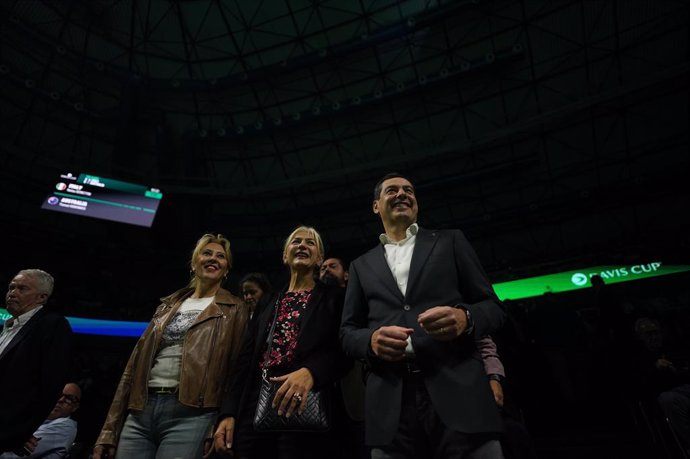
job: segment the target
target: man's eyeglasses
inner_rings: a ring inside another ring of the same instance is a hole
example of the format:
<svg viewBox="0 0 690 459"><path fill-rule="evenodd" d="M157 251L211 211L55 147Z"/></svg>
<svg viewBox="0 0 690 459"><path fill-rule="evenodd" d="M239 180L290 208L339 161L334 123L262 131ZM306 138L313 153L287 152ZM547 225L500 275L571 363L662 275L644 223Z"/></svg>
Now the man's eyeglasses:
<svg viewBox="0 0 690 459"><path fill-rule="evenodd" d="M75 396L76 395L62 393L60 398L64 398L70 404L74 404L79 402L80 401L79 397Z"/></svg>

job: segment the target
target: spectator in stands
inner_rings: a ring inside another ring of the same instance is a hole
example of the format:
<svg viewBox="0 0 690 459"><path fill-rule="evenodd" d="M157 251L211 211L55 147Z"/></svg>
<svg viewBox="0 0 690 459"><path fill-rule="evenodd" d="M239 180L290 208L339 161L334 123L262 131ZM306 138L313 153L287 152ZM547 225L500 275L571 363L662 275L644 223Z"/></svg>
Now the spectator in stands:
<svg viewBox="0 0 690 459"><path fill-rule="evenodd" d="M634 322L634 334L637 340L637 345L631 354L633 373L629 379L635 386L635 396L643 402L647 402L656 398L664 414L668 418L672 428L683 443L686 450L690 447L690 373L688 367L687 356L683 351L667 344L665 334L660 322L652 317L643 317Z"/></svg>
<svg viewBox="0 0 690 459"><path fill-rule="evenodd" d="M338 426L338 435L344 456L349 459L370 458L370 453L364 442L364 410L365 404L364 365L360 361L355 361L351 370L338 383L341 395L334 406L343 412L338 418L343 422L343 426ZM325 259L319 270L319 278L324 284L337 286L344 289L346 287L349 274L346 263L340 258L331 256Z"/></svg>
<svg viewBox="0 0 690 459"><path fill-rule="evenodd" d="M640 388L644 397L659 393L657 400L663 412L677 436L681 439L686 450L690 449L690 374L687 361L673 356L679 352L665 344L664 330L658 320L647 317L642 317L635 322L634 332L642 346L637 355L640 380L643 384Z"/></svg>
<svg viewBox="0 0 690 459"><path fill-rule="evenodd" d="M81 390L77 384L73 383L66 384L60 397L47 418L24 445L21 451L17 451L18 454L12 453L5 453L0 455L0 459L14 459L22 457L29 459L62 458L67 454L77 435L77 422L70 417L80 406Z"/></svg>
<svg viewBox="0 0 690 459"><path fill-rule="evenodd" d="M672 428L681 441L686 453L690 452L690 384L684 384L661 393L658 398L659 403ZM666 368L670 371L675 371L672 363L668 362ZM687 368L684 369L687 376Z"/></svg>
<svg viewBox="0 0 690 459"><path fill-rule="evenodd" d="M501 442L505 459L536 459L536 454L532 440L524 425L520 411L516 404L504 393L504 387L506 375L504 367L498 353L496 344L491 336L487 335L476 340L476 344L483 361L485 372L496 403L500 409L503 421L504 431L501 436Z"/></svg>
<svg viewBox="0 0 690 459"><path fill-rule="evenodd" d="M345 264L341 258L331 257L324 260L320 268L320 273L319 277L321 281L327 284L335 285L345 288L349 277L349 273Z"/></svg>
<svg viewBox="0 0 690 459"><path fill-rule="evenodd" d="M242 278L239 284L241 294L245 302L251 309L253 313L259 313L273 294L272 287L268 278L262 273L253 272L246 275Z"/></svg>
<svg viewBox="0 0 690 459"><path fill-rule="evenodd" d="M51 311L44 306L52 293L55 279L48 273L38 269L27 269L19 272L10 282L6 296L6 307L11 316L4 324L0 337L0 452L20 450L49 414L68 379L71 362L71 328L63 316Z"/></svg>

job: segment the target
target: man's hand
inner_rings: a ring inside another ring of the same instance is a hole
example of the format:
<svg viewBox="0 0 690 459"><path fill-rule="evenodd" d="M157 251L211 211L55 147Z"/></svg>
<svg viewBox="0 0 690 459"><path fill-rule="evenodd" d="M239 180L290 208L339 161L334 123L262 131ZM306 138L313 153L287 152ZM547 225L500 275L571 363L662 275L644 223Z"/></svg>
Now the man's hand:
<svg viewBox="0 0 690 459"><path fill-rule="evenodd" d="M99 444L94 447L92 455L93 459L102 459L111 458L111 459L115 457L115 452L116 450L115 445L105 444Z"/></svg>
<svg viewBox="0 0 690 459"><path fill-rule="evenodd" d="M36 436L31 436L24 444L21 448L17 448L13 453L18 456L22 457L29 456L33 453L38 445L40 438L34 437Z"/></svg>
<svg viewBox="0 0 690 459"><path fill-rule="evenodd" d="M490 387L491 389L496 403L499 408L502 408L504 404L504 396L502 386L500 382L492 379L493 380L489 380Z"/></svg>
<svg viewBox="0 0 690 459"><path fill-rule="evenodd" d="M425 311L419 315L417 320L421 327L429 336L440 341L449 341L454 339L461 335L467 328L467 316L464 310L450 306L436 306Z"/></svg>
<svg viewBox="0 0 690 459"><path fill-rule="evenodd" d="M284 414L288 419L296 410L301 414L304 410L306 406L308 393L312 388L314 384L314 380L311 373L308 369L303 367L296 371L282 376L269 378L273 382L283 382L281 386L276 392L274 399L272 403L272 407L277 410L279 416Z"/></svg>
<svg viewBox="0 0 690 459"><path fill-rule="evenodd" d="M224 458L231 458L235 455L231 451L234 433L235 421L235 417L227 417L220 422L213 436L214 440L214 448L217 454Z"/></svg>
<svg viewBox="0 0 690 459"><path fill-rule="evenodd" d="M370 344L374 354L383 360L392 361L401 361L404 357L404 352L407 345L407 339L414 331L413 329L396 326L386 326L378 328L372 335Z"/></svg>

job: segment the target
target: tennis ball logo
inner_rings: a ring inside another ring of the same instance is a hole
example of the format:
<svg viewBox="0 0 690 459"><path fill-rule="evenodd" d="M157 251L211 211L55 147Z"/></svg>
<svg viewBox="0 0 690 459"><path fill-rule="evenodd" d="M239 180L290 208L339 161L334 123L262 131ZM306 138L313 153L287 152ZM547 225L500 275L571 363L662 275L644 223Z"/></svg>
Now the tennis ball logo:
<svg viewBox="0 0 690 459"><path fill-rule="evenodd" d="M588 277L586 274L580 273L576 273L572 275L571 279L572 283L578 286L582 286L586 284L588 281Z"/></svg>

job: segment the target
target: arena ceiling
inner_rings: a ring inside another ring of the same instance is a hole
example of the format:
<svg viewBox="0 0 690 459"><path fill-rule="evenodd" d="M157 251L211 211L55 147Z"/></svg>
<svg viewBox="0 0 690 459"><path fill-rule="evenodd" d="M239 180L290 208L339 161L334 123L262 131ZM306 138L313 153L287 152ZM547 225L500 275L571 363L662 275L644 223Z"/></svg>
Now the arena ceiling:
<svg viewBox="0 0 690 459"><path fill-rule="evenodd" d="M381 226L370 210L372 187L379 176L392 169L411 175L417 184L423 226L463 228L495 280L609 259L659 257L688 261L689 6L686 0L501 0L445 1L328 0L316 1L144 0L18 1L0 2L0 167L5 278L24 265L46 265L66 280L76 272L90 280L74 298L97 298L104 282L119 297L125 291L159 296L185 279L184 263L194 241L204 231L222 232L232 239L238 274L253 270L279 273L281 240L297 222L314 225L322 232L330 251L351 258L374 245ZM39 210L40 203L59 173L83 172L160 187L165 197L151 230ZM123 304L137 298L122 296Z"/></svg>

